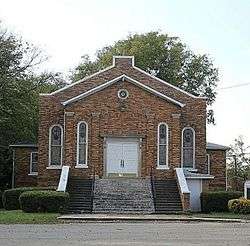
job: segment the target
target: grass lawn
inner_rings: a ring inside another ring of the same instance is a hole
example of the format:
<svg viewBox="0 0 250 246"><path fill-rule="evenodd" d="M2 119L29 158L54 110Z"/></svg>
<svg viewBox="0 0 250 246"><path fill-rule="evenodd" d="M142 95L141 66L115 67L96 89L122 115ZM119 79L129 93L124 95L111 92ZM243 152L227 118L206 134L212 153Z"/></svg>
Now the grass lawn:
<svg viewBox="0 0 250 246"><path fill-rule="evenodd" d="M198 217L211 218L215 218L232 219L241 219L250 220L250 214L238 214L227 212L213 212L211 213L194 213L190 216L194 217Z"/></svg>
<svg viewBox="0 0 250 246"><path fill-rule="evenodd" d="M25 213L21 211L23 210L14 210L8 211L1 209L0 210L0 224L49 224L62 223L66 223L59 220L56 218L61 214L55 213ZM245 215L226 212L222 212L218 213L212 212L214 213L192 213L187 216L189 217L193 217L214 218L235 219L241 219L250 220L250 214Z"/></svg>
<svg viewBox="0 0 250 246"><path fill-rule="evenodd" d="M59 215L60 214L54 213L25 213L20 210L14 210L8 211L4 210L0 210L0 224L46 224L59 223L59 219L58 221L57 218Z"/></svg>

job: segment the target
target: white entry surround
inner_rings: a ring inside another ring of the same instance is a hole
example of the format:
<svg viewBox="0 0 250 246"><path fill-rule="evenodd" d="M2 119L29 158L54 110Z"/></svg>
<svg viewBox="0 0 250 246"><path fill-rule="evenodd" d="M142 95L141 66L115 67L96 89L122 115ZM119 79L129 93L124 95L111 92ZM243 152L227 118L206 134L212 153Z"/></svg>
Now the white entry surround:
<svg viewBox="0 0 250 246"><path fill-rule="evenodd" d="M106 138L106 142L105 147L106 145L105 158L106 176L114 176L121 177L125 176L134 177L138 177L140 158L140 138L127 138Z"/></svg>
<svg viewBox="0 0 250 246"><path fill-rule="evenodd" d="M187 179L187 184L190 191L190 207L191 211L197 212L202 210L201 209L200 195L202 191L202 180L200 179Z"/></svg>
<svg viewBox="0 0 250 246"><path fill-rule="evenodd" d="M200 196L203 190L203 181L206 180L213 179L214 177L214 176L206 174L195 173L191 173L187 171L185 175L186 175L186 179L188 187L190 191L190 210L196 212L201 211L201 203Z"/></svg>
<svg viewBox="0 0 250 246"><path fill-rule="evenodd" d="M176 172L177 182L178 182L181 194L188 193L190 196L190 210L194 212L202 211L201 210L201 205L200 196L202 192L203 188L202 186L203 180L207 180L215 178L214 177L214 176L207 174L203 174L195 172L190 172L189 170L182 168L175 168Z"/></svg>

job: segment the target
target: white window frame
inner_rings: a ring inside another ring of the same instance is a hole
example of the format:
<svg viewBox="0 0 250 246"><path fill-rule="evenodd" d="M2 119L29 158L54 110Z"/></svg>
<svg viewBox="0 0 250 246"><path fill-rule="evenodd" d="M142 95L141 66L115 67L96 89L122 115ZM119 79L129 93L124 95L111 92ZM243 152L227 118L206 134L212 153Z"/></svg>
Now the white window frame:
<svg viewBox="0 0 250 246"><path fill-rule="evenodd" d="M51 126L49 130L49 164L48 169L57 169L62 167L63 157L63 145L64 147L63 142L64 138L63 127L59 124L55 124ZM56 126L60 127L61 131L61 164L59 165L51 165L51 135L53 127L54 127Z"/></svg>
<svg viewBox="0 0 250 246"><path fill-rule="evenodd" d="M77 149L76 153L77 155L76 160L77 160L75 168L88 168L88 125L86 121L80 121L79 123L78 121L77 128ZM79 161L79 130L80 124L81 124L84 123L86 127L86 148L85 146L86 150L85 149L86 153L86 157L84 158L86 158L85 162L87 163L83 164L80 164Z"/></svg>
<svg viewBox="0 0 250 246"><path fill-rule="evenodd" d="M207 160L206 158L207 162L206 160L207 164L206 162L207 166L207 174L210 174L211 170L211 163L210 154L207 153L206 156Z"/></svg>
<svg viewBox="0 0 250 246"><path fill-rule="evenodd" d="M191 127L184 127L182 130L182 137L181 152L181 167L186 169L195 170L195 151L196 147L195 136L195 130ZM183 152L184 143L183 138L185 129L186 131L187 129L191 129L193 133L193 167L184 167L183 164L183 156L184 150Z"/></svg>
<svg viewBox="0 0 250 246"><path fill-rule="evenodd" d="M169 130L168 126L165 122L161 122L158 124L157 131L157 169L169 169L168 161L169 157L168 155L169 145L168 147L169 143L168 139L169 137ZM160 132L159 130L161 125L165 125L166 127L166 145L165 143L166 147L166 164L164 165L160 165L159 163L160 157L159 159L160 151Z"/></svg>
<svg viewBox="0 0 250 246"><path fill-rule="evenodd" d="M38 152L34 151L30 153L30 168L29 175L33 176L37 176L38 174L38 172L33 172L32 169L33 158L33 154L38 154Z"/></svg>

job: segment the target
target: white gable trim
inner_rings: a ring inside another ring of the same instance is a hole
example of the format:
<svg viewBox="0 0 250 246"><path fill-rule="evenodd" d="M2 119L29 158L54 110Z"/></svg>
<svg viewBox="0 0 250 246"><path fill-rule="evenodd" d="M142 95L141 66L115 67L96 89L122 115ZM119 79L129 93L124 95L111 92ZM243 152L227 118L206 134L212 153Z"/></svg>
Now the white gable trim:
<svg viewBox="0 0 250 246"><path fill-rule="evenodd" d="M64 86L64 87L57 90L51 93L40 93L41 96L55 95L56 94L75 85L87 80L97 75L113 68L114 67L114 63L113 65L99 71L91 75L87 76L82 79L68 85Z"/></svg>
<svg viewBox="0 0 250 246"><path fill-rule="evenodd" d="M123 59L121 58L128 59L132 59L132 67L134 67L134 56L113 56L112 65L93 74L85 77L82 79L70 84L51 93L40 93L41 96L55 95L56 94L75 85L87 80L99 74L111 69L115 67L115 59L118 58Z"/></svg>
<svg viewBox="0 0 250 246"><path fill-rule="evenodd" d="M186 105L165 95L155 90L150 87L143 84L136 80L135 80L124 74L120 76L107 82L96 87L88 91L61 103L65 106L69 104L77 101L104 89L122 79L123 80L127 79L126 80L153 94L154 94L159 97L175 104L181 107L183 107Z"/></svg>
<svg viewBox="0 0 250 246"><path fill-rule="evenodd" d="M154 79L160 82L177 90L193 98L207 99L207 97L204 97L196 96L169 83L155 76L154 76L147 72L139 68L134 65L134 56L113 56L113 64L110 66L95 73L91 75L87 76L80 80L70 84L66 86L51 93L42 93L39 95L44 96L54 95L71 87L89 79L99 74L111 69L115 67L115 59L118 58L123 59L121 58L128 59L128 58L132 59L132 67L137 70Z"/></svg>
<svg viewBox="0 0 250 246"><path fill-rule="evenodd" d="M149 73L135 66L133 66L133 68L139 71L152 78L160 82L177 90L193 98L207 99L207 97L204 97L196 96L184 90L182 90L182 89L171 84L153 75L152 75Z"/></svg>

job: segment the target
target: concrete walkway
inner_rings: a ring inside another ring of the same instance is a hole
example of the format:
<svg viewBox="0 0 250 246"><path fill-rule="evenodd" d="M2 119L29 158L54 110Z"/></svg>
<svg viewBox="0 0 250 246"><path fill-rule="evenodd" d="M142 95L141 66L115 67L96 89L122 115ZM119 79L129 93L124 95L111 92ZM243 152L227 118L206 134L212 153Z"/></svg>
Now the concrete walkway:
<svg viewBox="0 0 250 246"><path fill-rule="evenodd" d="M212 218L196 217L194 217L190 215L176 215L172 214L168 215L163 215L152 214L148 215L134 214L69 214L67 215L63 215L58 217L58 219L69 221L78 221L76 222L85 221L124 221L129 222L129 221L133 222L138 221L138 222L142 221L163 221L168 222L166 221L172 222L176 221L185 222L224 222L231 223L235 222L240 223L250 223L250 220L236 219Z"/></svg>

